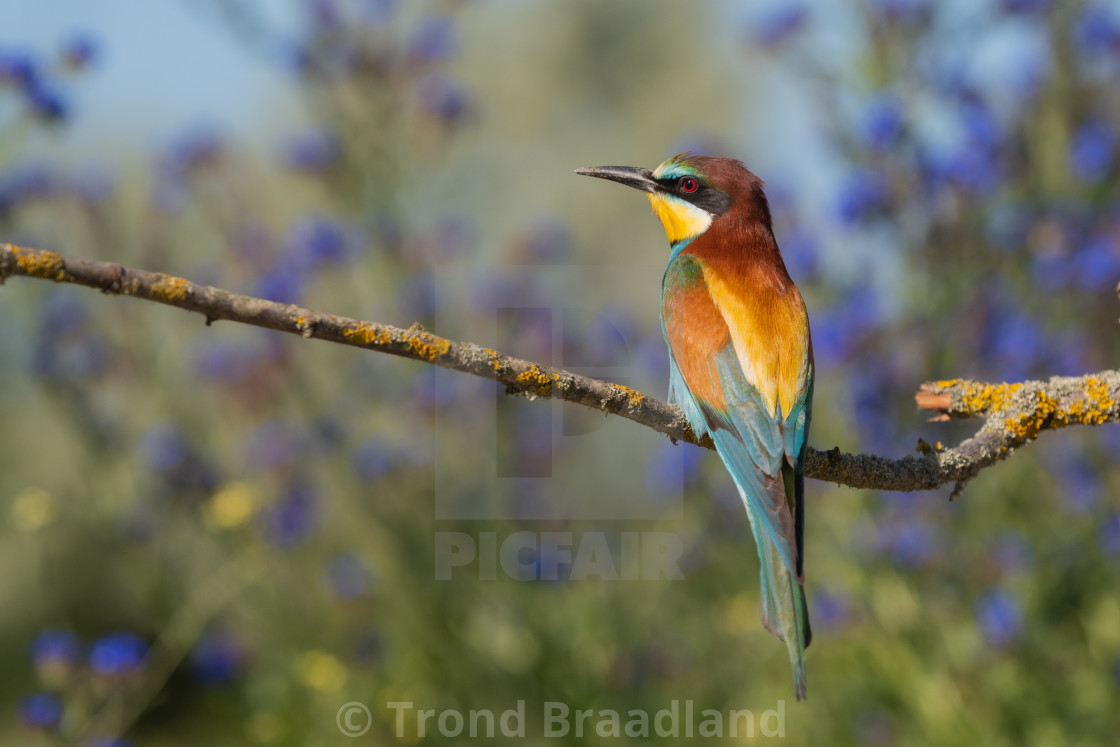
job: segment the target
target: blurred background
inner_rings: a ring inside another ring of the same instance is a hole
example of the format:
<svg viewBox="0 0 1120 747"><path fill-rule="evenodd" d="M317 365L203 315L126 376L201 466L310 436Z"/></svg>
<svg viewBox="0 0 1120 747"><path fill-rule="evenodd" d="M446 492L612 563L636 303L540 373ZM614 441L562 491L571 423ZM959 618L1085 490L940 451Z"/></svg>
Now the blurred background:
<svg viewBox="0 0 1120 747"><path fill-rule="evenodd" d="M1051 433L973 481L962 496L872 493L809 481L805 564L815 640L808 653L809 702L796 705L785 648L759 626L757 561L748 523L717 458L624 421L552 402L506 398L497 385L390 357L201 318L164 307L16 277L0 289L0 717L3 744L114 745L416 743L414 724L396 739L392 700L437 710L506 709L527 701L526 744L541 742L540 704L653 712L691 698L699 709L783 709L789 744L933 744L1093 745L1120 731L1120 508L1116 426ZM133 265L317 310L430 330L665 395L668 367L657 314L665 235L638 194L570 174L576 166L653 165L682 150L740 157L767 181L780 246L809 307L818 366L812 446L903 457L920 438L954 444L978 423L928 424L911 399L921 381L964 376L1003 381L1115 367L1120 266L1120 4L1103 0L796 0L792 2L260 0L55 1L0 4L0 240ZM530 578L483 572L483 533L500 543L520 531L606 544L617 573L573 578L571 557L542 541L518 555ZM623 549L636 532L679 541L681 580L631 580L635 558ZM480 559L437 581L441 536L477 543ZM352 743L335 722L348 700L370 707L370 730ZM431 723L425 741L455 743Z"/></svg>

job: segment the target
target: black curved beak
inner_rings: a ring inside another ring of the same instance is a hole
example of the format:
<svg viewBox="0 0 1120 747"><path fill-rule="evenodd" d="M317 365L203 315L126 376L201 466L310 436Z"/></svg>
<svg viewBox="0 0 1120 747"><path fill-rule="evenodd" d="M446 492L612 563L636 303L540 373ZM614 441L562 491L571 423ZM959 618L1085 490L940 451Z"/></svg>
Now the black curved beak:
<svg viewBox="0 0 1120 747"><path fill-rule="evenodd" d="M661 185L653 178L651 170L643 168L614 166L580 168L574 171L578 174L614 181L645 192L655 193L662 190Z"/></svg>

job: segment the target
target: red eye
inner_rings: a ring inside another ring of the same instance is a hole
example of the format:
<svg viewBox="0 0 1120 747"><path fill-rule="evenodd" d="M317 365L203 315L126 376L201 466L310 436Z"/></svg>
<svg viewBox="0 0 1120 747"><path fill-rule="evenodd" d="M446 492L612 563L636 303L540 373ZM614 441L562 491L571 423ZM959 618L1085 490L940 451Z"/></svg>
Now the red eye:
<svg viewBox="0 0 1120 747"><path fill-rule="evenodd" d="M688 193L692 193L696 191L698 187L698 183L694 178L686 177L680 181L680 187L683 192Z"/></svg>

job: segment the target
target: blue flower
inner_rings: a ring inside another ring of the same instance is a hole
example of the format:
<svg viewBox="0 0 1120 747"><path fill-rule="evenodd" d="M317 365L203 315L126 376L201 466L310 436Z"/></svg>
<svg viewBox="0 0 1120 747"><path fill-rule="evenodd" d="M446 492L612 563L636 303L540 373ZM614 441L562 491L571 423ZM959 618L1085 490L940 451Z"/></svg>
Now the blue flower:
<svg viewBox="0 0 1120 747"><path fill-rule="evenodd" d="M647 492L656 498L671 499L679 499L682 491L695 483L702 473L702 467L704 455L703 450L694 448L676 446L664 439L651 454L645 469L645 487Z"/></svg>
<svg viewBox="0 0 1120 747"><path fill-rule="evenodd" d="M960 116L960 125L968 144L974 147L987 148L995 148L1000 145L1003 135L1003 129L991 108L975 99L970 99L961 103L958 112Z"/></svg>
<svg viewBox="0 0 1120 747"><path fill-rule="evenodd" d="M137 635L127 632L117 632L98 639L92 643L89 656L90 667L97 674L107 676L124 676L137 672L144 667L148 648L146 643Z"/></svg>
<svg viewBox="0 0 1120 747"><path fill-rule="evenodd" d="M169 473L179 468L186 462L189 452L189 446L185 437L178 427L169 423L165 423L151 427L142 438L140 450L147 465L150 469L158 473Z"/></svg>
<svg viewBox="0 0 1120 747"><path fill-rule="evenodd" d="M26 89L39 79L39 69L34 57L31 53L20 50L6 50L0 49L0 85L13 85L22 89Z"/></svg>
<svg viewBox="0 0 1120 747"><path fill-rule="evenodd" d="M87 311L83 302L72 293L65 291L52 291L38 307L39 323L42 336L57 340L71 336L87 328Z"/></svg>
<svg viewBox="0 0 1120 747"><path fill-rule="evenodd" d="M175 165L165 163L157 167L151 190L150 198L154 207L165 214L175 214L181 211L189 204L191 197L191 188L183 172Z"/></svg>
<svg viewBox="0 0 1120 747"><path fill-rule="evenodd" d="M277 470L296 466L302 459L306 450L306 438L288 423L281 420L274 420L262 424L255 429L250 441L248 462L256 470Z"/></svg>
<svg viewBox="0 0 1120 747"><path fill-rule="evenodd" d="M469 112L470 102L467 92L457 80L443 73L433 73L425 76L418 84L419 104L421 111L433 118L448 124L454 124L464 119Z"/></svg>
<svg viewBox="0 0 1120 747"><path fill-rule="evenodd" d="M42 160L28 160L11 165L0 172L0 210L10 209L20 202L35 199L46 199L55 195L59 190L60 180L53 166Z"/></svg>
<svg viewBox="0 0 1120 747"><path fill-rule="evenodd" d="M505 432L510 434L511 452L504 460L500 459L498 470L500 476L518 477L552 477L554 438L552 430L552 416L548 409L516 406L511 413L511 428Z"/></svg>
<svg viewBox="0 0 1120 747"><path fill-rule="evenodd" d="M273 257L274 247L272 235L268 227L262 223L251 219L246 219L236 227L231 243L239 259L251 266L263 266Z"/></svg>
<svg viewBox="0 0 1120 747"><path fill-rule="evenodd" d="M886 449L897 437L898 419L894 410L897 399L894 384L891 380L892 362L885 357L876 356L875 351L867 351L861 358L861 366L854 367L849 377L849 385L858 431L869 449L876 450Z"/></svg>
<svg viewBox="0 0 1120 747"><path fill-rule="evenodd" d="M1041 14L1046 12L1051 8L1052 0L1000 0L1000 6L1005 12L1015 14Z"/></svg>
<svg viewBox="0 0 1120 747"><path fill-rule="evenodd" d="M872 0L871 9L874 17L879 21L888 25L910 25L920 23L928 20L932 10L931 0Z"/></svg>
<svg viewBox="0 0 1120 747"><path fill-rule="evenodd" d="M205 686L214 687L225 685L237 678L245 668L246 654L243 644L237 636L225 631L212 631L203 635L196 644L191 654L190 669L196 681Z"/></svg>
<svg viewBox="0 0 1120 747"><path fill-rule="evenodd" d="M1092 465L1082 458L1064 471L1059 490L1065 504L1075 513L1086 513L1098 503L1101 490L1101 483Z"/></svg>
<svg viewBox="0 0 1120 747"><path fill-rule="evenodd" d="M910 569L919 569L926 566L936 555L938 545L937 538L932 528L923 522L919 515L911 515L891 518L883 523L879 528L875 543L876 551L889 554L894 563Z"/></svg>
<svg viewBox="0 0 1120 747"><path fill-rule="evenodd" d="M344 16L339 7L337 0L311 0L306 5L309 11L309 18L312 27L316 33L328 33L337 31L344 27Z"/></svg>
<svg viewBox="0 0 1120 747"><path fill-rule="evenodd" d="M459 37L453 19L444 15L433 15L422 20L407 45L409 59L422 63L445 62L451 59L457 54L459 47Z"/></svg>
<svg viewBox="0 0 1120 747"><path fill-rule="evenodd" d="M933 530L928 525L908 523L900 528L895 535L893 543L892 556L895 562L904 567L917 569L926 566L936 554L938 544Z"/></svg>
<svg viewBox="0 0 1120 747"><path fill-rule="evenodd" d="M562 362L564 366L601 366L624 365L629 359L629 341L636 338L635 321L632 315L624 308L615 307L606 309L588 321L580 318L576 311L565 310L562 317ZM540 330L544 339L550 341L548 335L551 330L545 328ZM541 320L542 327L548 324L548 320Z"/></svg>
<svg viewBox="0 0 1120 747"><path fill-rule="evenodd" d="M809 18L809 9L800 2L771 2L760 11L753 14L748 31L749 40L755 44L768 48L775 48L789 41L806 26Z"/></svg>
<svg viewBox="0 0 1120 747"><path fill-rule="evenodd" d="M29 85L25 93L29 108L34 115L46 121L55 122L65 119L69 112L69 105L61 92L51 85L42 81L38 81Z"/></svg>
<svg viewBox="0 0 1120 747"><path fill-rule="evenodd" d="M886 150L894 144L902 133L903 125L902 112L900 103L896 97L891 95L882 95L871 101L864 115L860 133L861 139L866 145L875 150Z"/></svg>
<svg viewBox="0 0 1120 747"><path fill-rule="evenodd" d="M1109 174L1113 163L1117 145L1117 135L1115 129L1102 120L1092 119L1082 124L1072 136L1069 147L1069 163L1074 176L1083 183L1096 184Z"/></svg>
<svg viewBox="0 0 1120 747"><path fill-rule="evenodd" d="M880 172L867 169L857 169L846 176L837 196L837 214L842 223L854 224L867 219L870 215L883 209L889 200L890 192L886 178Z"/></svg>
<svg viewBox="0 0 1120 747"><path fill-rule="evenodd" d="M814 631L818 629L823 630L837 629L844 625L850 614L850 603L846 595L839 592L819 591L813 594L809 605L812 612L812 624Z"/></svg>
<svg viewBox="0 0 1120 747"><path fill-rule="evenodd" d="M198 376L205 380L235 384L243 382L251 375L254 365L255 352L234 340L216 339L205 345L196 357L199 361L197 368Z"/></svg>
<svg viewBox="0 0 1120 747"><path fill-rule="evenodd" d="M70 181L71 188L79 201L88 206L94 206L100 204L112 196L115 189L115 184L113 176L102 163L86 162L79 166Z"/></svg>
<svg viewBox="0 0 1120 747"><path fill-rule="evenodd" d="M286 495L276 504L264 513L264 530L267 541L282 549L291 549L306 541L314 532L318 524L318 505L317 497L311 489L304 486L296 486L289 489Z"/></svg>
<svg viewBox="0 0 1120 747"><path fill-rule="evenodd" d="M813 232L801 224L780 232L779 241L784 261L790 271L799 283L817 276L819 265L818 259L821 253L820 242Z"/></svg>
<svg viewBox="0 0 1120 747"><path fill-rule="evenodd" d="M331 558L326 567L326 577L329 589L335 598L345 601L357 599L366 595L369 591L373 578L371 573L359 557L350 553L342 553Z"/></svg>
<svg viewBox="0 0 1120 747"><path fill-rule="evenodd" d="M307 215L296 221L290 231L289 242L296 255L297 262L316 268L326 264L341 263L349 256L351 243L347 228L336 220L316 215Z"/></svg>
<svg viewBox="0 0 1120 747"><path fill-rule="evenodd" d="M1090 357L1089 351L1091 347L1083 330L1073 328L1051 338L1045 366L1053 375L1071 376L1079 375L1088 369Z"/></svg>
<svg viewBox="0 0 1120 747"><path fill-rule="evenodd" d="M86 335L74 339L59 341L47 339L38 339L33 343L31 368L37 373L45 377L56 378L87 379L101 375L110 364L110 350L104 337L100 335Z"/></svg>
<svg viewBox="0 0 1120 747"><path fill-rule="evenodd" d="M298 268L289 266L282 266L262 274L257 280L254 294L263 299L286 304L295 304L300 302L306 289L307 278Z"/></svg>
<svg viewBox="0 0 1120 747"><path fill-rule="evenodd" d="M282 68L299 75L306 75L312 72L314 65L314 55L309 45L302 41L280 40L271 47L271 55Z"/></svg>
<svg viewBox="0 0 1120 747"><path fill-rule="evenodd" d="M75 663L81 652L81 647L77 636L68 631L56 629L48 629L39 634L30 645L30 653L33 663L37 666L60 663L69 664Z"/></svg>
<svg viewBox="0 0 1120 747"><path fill-rule="evenodd" d="M1104 522L1099 531L1099 543L1103 552L1112 556L1120 556L1120 513L1114 513Z"/></svg>
<svg viewBox="0 0 1120 747"><path fill-rule="evenodd" d="M219 130L211 125L199 124L183 130L172 141L165 152L165 164L175 171L182 172L208 165L212 165L223 157L225 150L224 140Z"/></svg>
<svg viewBox="0 0 1120 747"><path fill-rule="evenodd" d="M429 319L435 316L437 303L434 277L429 273L424 272L414 274L406 278L399 291L398 302L399 312L407 318L418 319Z"/></svg>
<svg viewBox="0 0 1120 747"><path fill-rule="evenodd" d="M61 720L63 712L63 705L56 696L46 693L39 693L25 698L20 702L20 717L26 725L37 729L52 730L57 728Z"/></svg>
<svg viewBox="0 0 1120 747"><path fill-rule="evenodd" d="M1076 51L1089 55L1114 53L1120 46L1120 25L1112 8L1092 1L1084 7L1073 25L1073 46Z"/></svg>
<svg viewBox="0 0 1120 747"><path fill-rule="evenodd" d="M554 218L542 218L535 222L520 241L520 254L527 262L556 263L564 261L572 255L572 237L566 224Z"/></svg>
<svg viewBox="0 0 1120 747"><path fill-rule="evenodd" d="M999 309L994 312L985 331L985 345L995 366L994 370L999 377L1015 380L1029 377L1044 354L1045 331L1034 318L1008 310Z"/></svg>
<svg viewBox="0 0 1120 747"><path fill-rule="evenodd" d="M1013 251L1020 251L1028 242L1028 236L1031 226L1032 211L1019 204L1013 203L990 207L985 226L985 234L989 242L1000 250Z"/></svg>
<svg viewBox="0 0 1120 747"><path fill-rule="evenodd" d="M96 60L100 51L97 39L88 33L82 32L75 32L63 42L61 54L64 64L71 69L81 69L86 67Z"/></svg>
<svg viewBox="0 0 1120 747"><path fill-rule="evenodd" d="M521 283L498 265L492 265L484 271L474 273L469 277L467 285L470 303L475 310L492 314L498 309L513 308L525 304L526 290Z"/></svg>
<svg viewBox="0 0 1120 747"><path fill-rule="evenodd" d="M573 560L573 556L565 549L554 543L541 542L536 548L523 548L519 554L519 562L522 556L529 555L526 559L534 565L532 580L541 582L547 585L559 585L570 581Z"/></svg>
<svg viewBox="0 0 1120 747"><path fill-rule="evenodd" d="M318 451L325 454L335 454L344 442L347 431L346 425L341 419L330 414L324 414L315 418L311 428L314 438L314 444Z"/></svg>
<svg viewBox="0 0 1120 747"><path fill-rule="evenodd" d="M996 588L983 595L977 602L976 613L981 632L989 645L998 648L1003 648L1015 642L1022 635L1024 623L1023 611L1018 598L1004 589Z"/></svg>
<svg viewBox="0 0 1120 747"><path fill-rule="evenodd" d="M1011 574L1030 570L1034 563L1034 554L1031 545L1021 534L1011 531L1005 531L997 539L992 548L992 558L1002 573Z"/></svg>
<svg viewBox="0 0 1120 747"><path fill-rule="evenodd" d="M391 446L380 439L370 438L361 443L355 451L351 461L351 466L357 478L366 483L377 482L393 468L397 461Z"/></svg>
<svg viewBox="0 0 1120 747"><path fill-rule="evenodd" d="M855 351L858 344L882 326L884 310L878 296L871 290L858 290L849 292L841 299L817 315L812 328L815 354L823 361L830 363L844 362Z"/></svg>
<svg viewBox="0 0 1120 747"><path fill-rule="evenodd" d="M1120 279L1120 255L1115 238L1107 234L1097 234L1078 250L1074 258L1074 266L1076 270L1076 278L1081 287L1089 290L1100 291L1113 288Z"/></svg>
<svg viewBox="0 0 1120 747"><path fill-rule="evenodd" d="M478 237L477 225L473 217L468 214L456 213L442 216L438 220L434 230L432 260L437 261L448 260L464 257L473 253L477 245Z"/></svg>
<svg viewBox="0 0 1120 747"><path fill-rule="evenodd" d="M315 126L291 136L282 144L280 157L282 164L294 171L308 173L317 173L325 171L337 163L342 153L342 143L336 132L324 126Z"/></svg>
<svg viewBox="0 0 1120 747"><path fill-rule="evenodd" d="M397 0L364 0L359 10L363 18L368 25L376 27L387 25L392 19L397 7Z"/></svg>
<svg viewBox="0 0 1120 747"><path fill-rule="evenodd" d="M998 151L994 148L984 145L970 145L966 144L955 150L930 150L923 153L922 162L928 184L935 189L946 183L967 193L979 196L987 196L999 186L1003 173L1002 165Z"/></svg>
<svg viewBox="0 0 1120 747"><path fill-rule="evenodd" d="M369 628L360 632L356 637L354 645L354 655L356 660L366 665L378 665L384 657L385 641L380 631L374 628Z"/></svg>

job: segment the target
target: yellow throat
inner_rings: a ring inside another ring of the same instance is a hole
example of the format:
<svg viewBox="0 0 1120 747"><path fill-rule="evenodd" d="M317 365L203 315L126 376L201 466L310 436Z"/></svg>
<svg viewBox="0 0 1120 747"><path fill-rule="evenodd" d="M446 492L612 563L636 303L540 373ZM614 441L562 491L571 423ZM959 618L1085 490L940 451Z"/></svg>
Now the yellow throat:
<svg viewBox="0 0 1120 747"><path fill-rule="evenodd" d="M694 238L707 230L712 221L712 214L688 202L669 195L648 193L648 197L652 207L665 229L670 244Z"/></svg>

